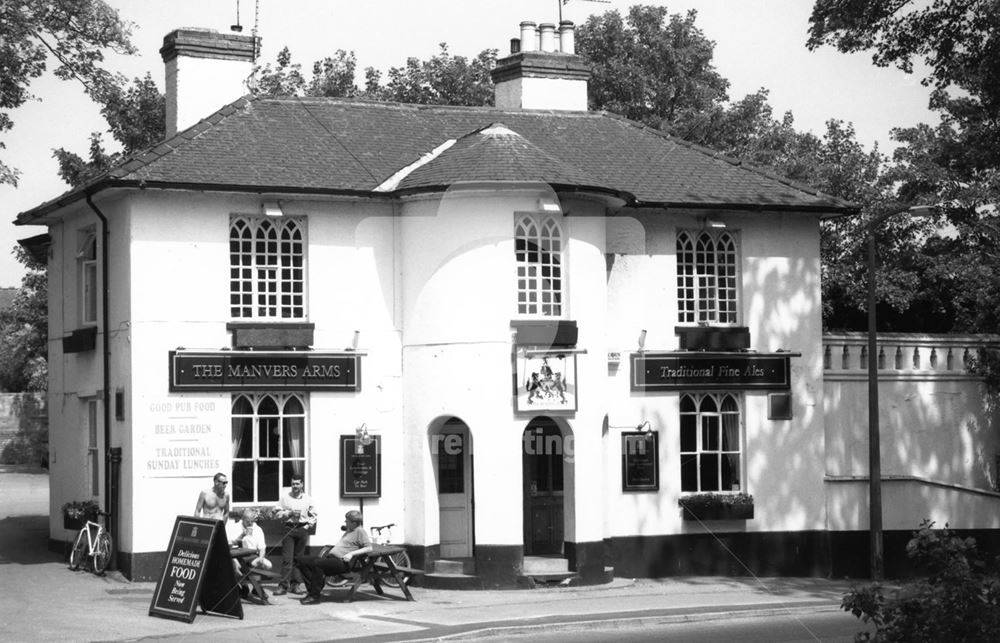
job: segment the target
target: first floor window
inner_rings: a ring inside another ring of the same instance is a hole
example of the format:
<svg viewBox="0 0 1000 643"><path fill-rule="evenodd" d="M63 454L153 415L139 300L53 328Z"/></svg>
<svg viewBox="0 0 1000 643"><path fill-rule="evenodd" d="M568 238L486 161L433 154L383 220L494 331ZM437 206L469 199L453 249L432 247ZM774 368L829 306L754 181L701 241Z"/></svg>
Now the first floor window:
<svg viewBox="0 0 1000 643"><path fill-rule="evenodd" d="M80 323L89 325L97 323L98 297L97 260L97 252L96 233L91 229L82 232L77 254L79 277L79 307Z"/></svg>
<svg viewBox="0 0 1000 643"><path fill-rule="evenodd" d="M677 277L678 321L683 324L736 324L738 320L738 241L734 233L727 231L698 231L679 231L677 238Z"/></svg>
<svg viewBox="0 0 1000 643"><path fill-rule="evenodd" d="M728 393L683 394L680 401L680 430L681 486L682 492L703 492L736 491L741 490L742 454L741 427L742 423L741 400L736 394Z"/></svg>
<svg viewBox="0 0 1000 643"><path fill-rule="evenodd" d="M278 502L281 488L290 486L292 474L305 477L306 472L305 435L306 406L303 397L297 394L239 394L234 396L232 406L232 442L233 464L231 479L231 493L233 502L263 503Z"/></svg>
<svg viewBox="0 0 1000 643"><path fill-rule="evenodd" d="M282 320L301 319L305 317L305 220L288 217L275 218L238 216L231 219L230 232L230 313L233 319L260 320Z"/></svg>
<svg viewBox="0 0 1000 643"><path fill-rule="evenodd" d="M524 215L517 220L515 226L515 255L517 282L517 315L525 316L560 317L563 311L563 257L562 234L558 221L552 216L537 218L531 215Z"/></svg>

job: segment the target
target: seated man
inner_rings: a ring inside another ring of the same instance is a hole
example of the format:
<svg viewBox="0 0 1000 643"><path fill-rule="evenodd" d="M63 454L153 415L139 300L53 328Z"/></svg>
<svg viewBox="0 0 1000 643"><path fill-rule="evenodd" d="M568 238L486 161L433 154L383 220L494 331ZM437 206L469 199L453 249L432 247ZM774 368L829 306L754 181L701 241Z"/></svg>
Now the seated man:
<svg viewBox="0 0 1000 643"><path fill-rule="evenodd" d="M340 574L350 571L352 558L368 553L372 550L370 538L363 526L362 514L358 511L352 510L345 515L344 534L326 557L310 556L295 557L295 564L304 578L308 594L300 602L305 605L319 603L326 576Z"/></svg>
<svg viewBox="0 0 1000 643"><path fill-rule="evenodd" d="M255 510L248 508L243 511L239 522L227 523L227 538L231 547L256 550L256 556L250 561L234 559L233 564L238 578L242 577L249 568L258 568L270 570L272 566L270 560L266 558L266 548L265 537L260 526L256 524L257 514ZM244 582L243 589L245 594L249 589Z"/></svg>

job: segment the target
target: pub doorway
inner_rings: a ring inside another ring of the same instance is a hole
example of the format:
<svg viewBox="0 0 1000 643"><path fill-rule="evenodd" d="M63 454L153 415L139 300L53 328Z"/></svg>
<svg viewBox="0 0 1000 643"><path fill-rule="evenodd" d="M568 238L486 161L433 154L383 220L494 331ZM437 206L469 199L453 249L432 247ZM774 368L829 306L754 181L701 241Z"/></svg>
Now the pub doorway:
<svg viewBox="0 0 1000 643"><path fill-rule="evenodd" d="M529 556L562 555L564 546L564 445L564 436L554 419L547 417L536 417L529 423L522 435L524 555Z"/></svg>
<svg viewBox="0 0 1000 643"><path fill-rule="evenodd" d="M446 420L438 431L431 435L432 454L434 458L439 507L440 553L441 558L467 558L473 555L474 512L473 465L471 434L467 425L458 418L453 417Z"/></svg>

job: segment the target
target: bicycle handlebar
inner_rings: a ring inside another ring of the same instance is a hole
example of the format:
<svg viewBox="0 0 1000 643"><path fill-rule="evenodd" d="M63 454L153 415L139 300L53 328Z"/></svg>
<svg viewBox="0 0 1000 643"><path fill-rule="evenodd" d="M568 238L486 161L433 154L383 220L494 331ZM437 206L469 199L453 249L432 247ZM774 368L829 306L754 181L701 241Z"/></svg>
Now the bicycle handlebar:
<svg viewBox="0 0 1000 643"><path fill-rule="evenodd" d="M386 525L378 526L373 526L369 528L373 531L376 531L380 533L385 529L390 529L395 526L395 523L391 523Z"/></svg>

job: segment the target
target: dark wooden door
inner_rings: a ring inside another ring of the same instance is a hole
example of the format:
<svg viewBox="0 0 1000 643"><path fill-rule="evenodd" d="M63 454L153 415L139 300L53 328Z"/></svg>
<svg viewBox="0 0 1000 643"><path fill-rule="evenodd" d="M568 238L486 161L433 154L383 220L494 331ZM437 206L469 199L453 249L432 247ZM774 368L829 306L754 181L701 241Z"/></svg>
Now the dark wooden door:
<svg viewBox="0 0 1000 643"><path fill-rule="evenodd" d="M551 419L540 418L533 421L524 432L523 447L524 545L526 555L557 555L563 553L564 537L564 516L563 438L559 429Z"/></svg>

